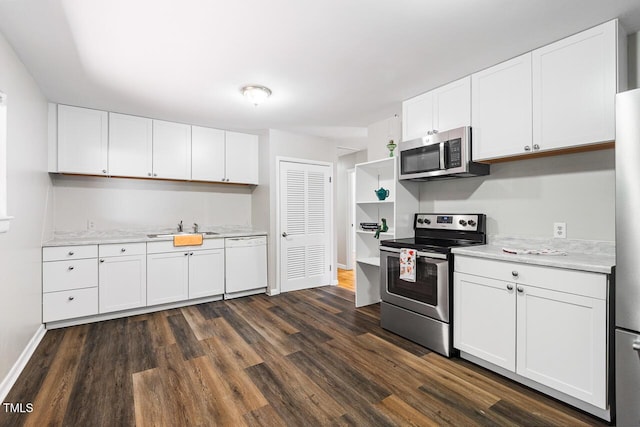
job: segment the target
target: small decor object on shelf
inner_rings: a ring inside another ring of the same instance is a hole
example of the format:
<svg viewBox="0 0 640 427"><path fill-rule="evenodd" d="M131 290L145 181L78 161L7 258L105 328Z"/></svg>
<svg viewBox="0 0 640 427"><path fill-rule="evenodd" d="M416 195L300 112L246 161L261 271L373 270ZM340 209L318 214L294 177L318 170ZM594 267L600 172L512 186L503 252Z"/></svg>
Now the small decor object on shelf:
<svg viewBox="0 0 640 427"><path fill-rule="evenodd" d="M379 200L382 201L389 197L389 190L382 187L379 189L374 191L376 194Z"/></svg>
<svg viewBox="0 0 640 427"><path fill-rule="evenodd" d="M379 225L378 223L370 222L362 222L361 221L360 226L363 231L374 231L378 229Z"/></svg>
<svg viewBox="0 0 640 427"><path fill-rule="evenodd" d="M374 236L374 238L379 239L380 234L381 232L383 233L388 231L388 226L386 222L386 218L381 218L381 225L379 225Z"/></svg>
<svg viewBox="0 0 640 427"><path fill-rule="evenodd" d="M394 151L397 146L397 144L395 144L393 139L392 138L386 146L389 150L390 152L389 157L394 157Z"/></svg>

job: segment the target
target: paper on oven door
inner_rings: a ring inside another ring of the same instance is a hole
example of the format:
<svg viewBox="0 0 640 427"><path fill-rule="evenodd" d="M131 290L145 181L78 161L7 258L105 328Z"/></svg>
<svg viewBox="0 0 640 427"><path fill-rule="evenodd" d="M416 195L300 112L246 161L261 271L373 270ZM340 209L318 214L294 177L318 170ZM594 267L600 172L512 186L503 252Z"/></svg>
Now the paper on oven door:
<svg viewBox="0 0 640 427"><path fill-rule="evenodd" d="M402 248L400 254L400 279L411 282L416 282L416 252L414 249Z"/></svg>

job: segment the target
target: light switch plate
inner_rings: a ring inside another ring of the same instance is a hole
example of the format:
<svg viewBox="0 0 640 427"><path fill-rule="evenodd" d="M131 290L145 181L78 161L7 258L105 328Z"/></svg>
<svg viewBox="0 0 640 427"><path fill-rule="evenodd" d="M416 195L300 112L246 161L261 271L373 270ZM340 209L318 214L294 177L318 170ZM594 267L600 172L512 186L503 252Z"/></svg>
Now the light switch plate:
<svg viewBox="0 0 640 427"><path fill-rule="evenodd" d="M554 238L566 238L566 223L562 222L555 222L553 226L553 234Z"/></svg>

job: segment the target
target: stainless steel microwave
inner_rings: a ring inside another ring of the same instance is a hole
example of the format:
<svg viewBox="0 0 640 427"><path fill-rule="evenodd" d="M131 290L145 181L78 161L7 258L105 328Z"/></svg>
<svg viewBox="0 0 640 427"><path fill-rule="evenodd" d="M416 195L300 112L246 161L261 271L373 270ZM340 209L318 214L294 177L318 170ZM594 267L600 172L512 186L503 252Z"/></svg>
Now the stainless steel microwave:
<svg viewBox="0 0 640 427"><path fill-rule="evenodd" d="M400 180L427 180L488 175L490 170L489 165L471 161L471 127L462 127L447 131L434 133L418 139L403 142L399 143Z"/></svg>

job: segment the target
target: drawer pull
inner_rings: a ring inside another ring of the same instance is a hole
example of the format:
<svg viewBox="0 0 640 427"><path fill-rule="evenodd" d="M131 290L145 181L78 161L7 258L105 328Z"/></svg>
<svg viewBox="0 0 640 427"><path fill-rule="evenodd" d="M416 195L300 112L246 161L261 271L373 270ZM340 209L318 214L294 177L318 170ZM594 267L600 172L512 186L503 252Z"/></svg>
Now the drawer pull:
<svg viewBox="0 0 640 427"><path fill-rule="evenodd" d="M517 292L520 293L524 293L524 288L520 286L517 287Z"/></svg>
<svg viewBox="0 0 640 427"><path fill-rule="evenodd" d="M100 263L104 263L106 261L104 259L100 259Z"/></svg>
<svg viewBox="0 0 640 427"><path fill-rule="evenodd" d="M74 252L73 251L69 251L68 254L69 256L73 256L74 254Z"/></svg>
<svg viewBox="0 0 640 427"><path fill-rule="evenodd" d="M192 256L193 256L194 253L192 252L191 251L189 255Z"/></svg>
<svg viewBox="0 0 640 427"><path fill-rule="evenodd" d="M634 341L632 345L632 349L638 351L640 350L640 341Z"/></svg>
<svg viewBox="0 0 640 427"><path fill-rule="evenodd" d="M189 255L188 251L187 253L184 253L184 256L188 256Z"/></svg>
<svg viewBox="0 0 640 427"><path fill-rule="evenodd" d="M514 271L516 270L512 271L512 273L511 273L513 277L518 277L519 275L518 271Z"/></svg>
<svg viewBox="0 0 640 427"><path fill-rule="evenodd" d="M126 248L121 248L121 252L123 253L126 252Z"/></svg>
<svg viewBox="0 0 640 427"><path fill-rule="evenodd" d="M69 296L68 299L70 301L72 301L76 298L73 296Z"/></svg>
<svg viewBox="0 0 640 427"><path fill-rule="evenodd" d="M507 290L512 291L513 289L513 285L511 284L509 284L506 286Z"/></svg>
<svg viewBox="0 0 640 427"><path fill-rule="evenodd" d="M70 266L69 265L68 270L72 271L70 270L74 270L74 266Z"/></svg>

